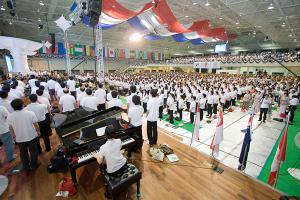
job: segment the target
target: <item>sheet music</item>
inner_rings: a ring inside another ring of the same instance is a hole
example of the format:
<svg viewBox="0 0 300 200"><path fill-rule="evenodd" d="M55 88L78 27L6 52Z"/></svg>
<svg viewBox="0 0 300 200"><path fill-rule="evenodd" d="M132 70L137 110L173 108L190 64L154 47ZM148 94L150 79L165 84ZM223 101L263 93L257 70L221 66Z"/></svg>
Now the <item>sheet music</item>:
<svg viewBox="0 0 300 200"><path fill-rule="evenodd" d="M99 137L104 135L105 133L106 127L107 126L96 129L97 136Z"/></svg>

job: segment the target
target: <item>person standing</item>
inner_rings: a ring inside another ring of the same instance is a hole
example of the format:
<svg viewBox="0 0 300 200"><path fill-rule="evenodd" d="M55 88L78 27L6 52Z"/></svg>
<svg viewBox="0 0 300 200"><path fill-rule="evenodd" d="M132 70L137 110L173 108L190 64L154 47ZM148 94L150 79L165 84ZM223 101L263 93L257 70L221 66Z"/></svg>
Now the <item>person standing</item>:
<svg viewBox="0 0 300 200"><path fill-rule="evenodd" d="M118 92L116 91L112 91L111 94L111 100L107 102L107 107L108 109L114 107L116 107L121 108L122 104L122 102L119 98L118 100Z"/></svg>
<svg viewBox="0 0 300 200"><path fill-rule="evenodd" d="M196 110L196 100L195 102L196 98L195 96L191 97L191 99L192 99L190 103L190 109L189 107L190 113L190 123L193 124L194 122L194 117Z"/></svg>
<svg viewBox="0 0 300 200"><path fill-rule="evenodd" d="M16 99L11 102L11 105L15 111L9 115L7 119L11 132L16 139L20 151L20 155L21 161L25 170L27 171L31 169L32 171L38 167L38 143L37 143L40 132L38 124L38 120L34 112L24 110L23 108L24 102L20 99Z"/></svg>
<svg viewBox="0 0 300 200"><path fill-rule="evenodd" d="M260 109L260 113L259 120L257 121L261 121L263 119L264 124L265 123L267 115L268 110L270 106L271 102L268 95L264 95L264 96L261 103Z"/></svg>
<svg viewBox="0 0 300 200"><path fill-rule="evenodd" d="M87 88L86 91L85 90L87 96L82 99L80 103L81 106L84 107L89 108L95 111L99 110L98 109L99 103L99 99L97 97L93 96L92 95L92 90L89 88Z"/></svg>
<svg viewBox="0 0 300 200"><path fill-rule="evenodd" d="M71 112L75 110L76 106L76 101L74 97L75 96L73 96L69 94L69 91L66 87L64 90L63 88L63 93L64 93L60 98L59 102L59 106L60 112L66 113L67 112Z"/></svg>
<svg viewBox="0 0 300 200"><path fill-rule="evenodd" d="M173 93L169 93L167 100L167 105L169 117L169 121L172 125L174 122L173 117L176 105L175 104L174 98L175 100L175 98Z"/></svg>
<svg viewBox="0 0 300 200"><path fill-rule="evenodd" d="M292 98L289 103L290 103L290 117L289 122L292 123L293 123L294 117L295 112L297 108L298 103L299 105L299 100L297 96L295 95L293 95Z"/></svg>
<svg viewBox="0 0 300 200"><path fill-rule="evenodd" d="M98 111L103 111L105 110L106 96L106 92L103 88L103 84L102 83L98 83L98 88L95 92L94 96L98 98L99 102L98 109Z"/></svg>
<svg viewBox="0 0 300 200"><path fill-rule="evenodd" d="M129 107L128 113L128 117L130 124L132 124L134 128L137 144L136 149L137 147L137 150L141 151L143 144L142 125L142 118L144 111L143 107L141 105L140 97L136 95L135 94L132 98L132 101L133 105Z"/></svg>
<svg viewBox="0 0 300 200"><path fill-rule="evenodd" d="M73 77L71 76L70 76L68 81L66 83L67 87L69 90L71 95L76 99L76 83Z"/></svg>
<svg viewBox="0 0 300 200"><path fill-rule="evenodd" d="M31 102L30 104L26 106L25 110L26 110L34 112L37 118L40 131L41 135L42 140L43 139L46 151L47 152L49 152L51 150L50 141L49 137L51 133L51 128L46 118L46 115L48 111L47 106L43 104L41 104L37 102L38 98L36 94L31 94L29 97L29 98ZM38 150L40 154L42 151L39 140L38 141Z"/></svg>
<svg viewBox="0 0 300 200"><path fill-rule="evenodd" d="M151 97L148 102L147 105L147 114L146 112L147 120L147 134L150 146L156 145L157 143L158 136L157 135L157 122L159 115L159 111L160 101L158 97L157 91L156 89L152 89L150 92Z"/></svg>
<svg viewBox="0 0 300 200"><path fill-rule="evenodd" d="M0 106L0 125L1 123L0 130L0 138L3 144L6 157L7 161L9 162L15 159L16 157L14 154L14 142L11 134L9 130L9 126L7 120L7 118L9 114L8 110L3 106Z"/></svg>

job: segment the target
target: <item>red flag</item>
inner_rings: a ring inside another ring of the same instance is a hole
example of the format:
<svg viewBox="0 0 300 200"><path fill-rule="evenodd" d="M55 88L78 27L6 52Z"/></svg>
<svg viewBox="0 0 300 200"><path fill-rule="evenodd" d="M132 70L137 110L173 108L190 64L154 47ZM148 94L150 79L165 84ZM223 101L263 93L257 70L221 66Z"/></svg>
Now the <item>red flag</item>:
<svg viewBox="0 0 300 200"><path fill-rule="evenodd" d="M219 151L219 145L223 140L223 114L221 110L219 113L218 120L215 133L211 143L210 148L212 149L212 153L213 155L216 154L216 157L218 155Z"/></svg>
<svg viewBox="0 0 300 200"><path fill-rule="evenodd" d="M277 149L276 154L272 163L271 170L271 171L268 178L268 184L270 185L274 185L276 181L277 174L280 168L280 163L284 161L285 161L286 154L287 138L288 129L288 125L287 123L283 134L280 140L280 143Z"/></svg>

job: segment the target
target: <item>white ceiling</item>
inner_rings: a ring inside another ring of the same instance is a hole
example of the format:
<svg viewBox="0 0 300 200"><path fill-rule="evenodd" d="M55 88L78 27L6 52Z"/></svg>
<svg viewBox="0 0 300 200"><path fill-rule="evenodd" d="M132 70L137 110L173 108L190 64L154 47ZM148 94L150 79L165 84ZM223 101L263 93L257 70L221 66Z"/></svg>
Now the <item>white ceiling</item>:
<svg viewBox="0 0 300 200"><path fill-rule="evenodd" d="M210 19L212 27L224 27L228 34L237 34L238 38L229 42L233 50L240 50L259 51L264 49L281 48L293 49L294 48L299 48L300 40L300 0L209 0L210 6L205 6L206 0L167 0L170 6L175 15L181 23L189 23L200 20ZM0 11L0 34L7 35L39 41L48 39L48 33L56 33L56 39L62 42L63 35L62 31L57 27L53 21L60 17L63 13L65 16L68 12L73 0L43 0L44 6L39 6L39 0L16 0L17 5L16 16L12 18L9 14L4 0L0 1L0 5L4 5L5 11ZM170 37L160 41L141 41L137 43L129 42L128 38L134 31L126 22L109 30L105 30L103 34L104 45L119 48L135 48L168 52L175 54L186 54L209 53L214 45L213 43L200 46L196 46L189 43L180 43L176 42ZM69 30L69 40L72 42L78 42L84 44L92 44L92 30L82 24L78 24ZM128 8L138 8L151 0L118 0ZM268 7L271 2L276 7L272 10L268 10ZM38 24L44 24L44 29L38 29ZM271 39L266 41L266 36ZM8 22L12 22L11 26ZM284 21L284 28L282 25Z"/></svg>

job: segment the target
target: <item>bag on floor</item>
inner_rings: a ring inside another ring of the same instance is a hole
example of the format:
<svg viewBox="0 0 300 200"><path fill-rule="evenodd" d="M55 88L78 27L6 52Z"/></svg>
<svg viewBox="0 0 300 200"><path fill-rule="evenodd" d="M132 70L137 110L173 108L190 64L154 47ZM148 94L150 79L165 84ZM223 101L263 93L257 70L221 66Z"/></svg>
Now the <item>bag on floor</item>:
<svg viewBox="0 0 300 200"><path fill-rule="evenodd" d="M152 158L156 160L163 161L164 157L164 153L159 149L155 148L151 147L153 148L150 148L149 152Z"/></svg>
<svg viewBox="0 0 300 200"><path fill-rule="evenodd" d="M66 177L64 178L60 181L60 182L58 186L58 191L57 196L69 197L73 196L77 193L77 189L76 189L75 185L70 177Z"/></svg>
<svg viewBox="0 0 300 200"><path fill-rule="evenodd" d="M174 150L173 152L173 149L172 149L168 146L165 144L163 145L162 145L158 148L166 155L173 154Z"/></svg>
<svg viewBox="0 0 300 200"><path fill-rule="evenodd" d="M50 163L47 168L48 172L50 173L63 172L67 172L68 170L67 161L66 159L64 150L60 147L57 150L56 155L50 159Z"/></svg>

